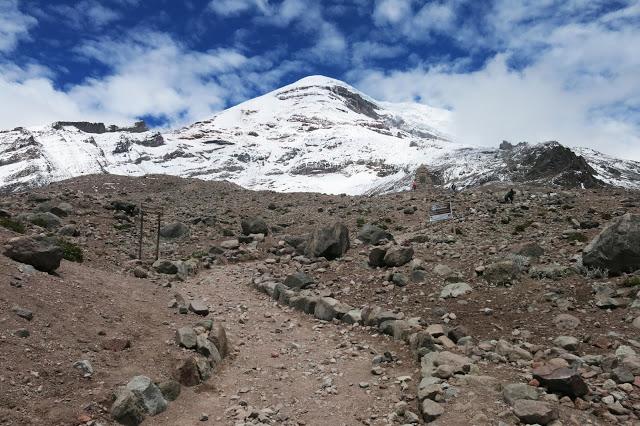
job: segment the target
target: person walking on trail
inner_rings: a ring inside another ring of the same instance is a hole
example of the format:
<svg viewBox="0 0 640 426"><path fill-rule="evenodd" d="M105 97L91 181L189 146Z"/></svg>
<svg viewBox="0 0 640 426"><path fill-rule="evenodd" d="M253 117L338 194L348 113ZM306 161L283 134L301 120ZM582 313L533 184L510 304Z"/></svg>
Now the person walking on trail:
<svg viewBox="0 0 640 426"><path fill-rule="evenodd" d="M412 183L412 191L416 191L417 187L417 183L416 180L413 180Z"/></svg>
<svg viewBox="0 0 640 426"><path fill-rule="evenodd" d="M512 204L514 200L515 192L513 188L511 188L504 198L505 203L509 203Z"/></svg>

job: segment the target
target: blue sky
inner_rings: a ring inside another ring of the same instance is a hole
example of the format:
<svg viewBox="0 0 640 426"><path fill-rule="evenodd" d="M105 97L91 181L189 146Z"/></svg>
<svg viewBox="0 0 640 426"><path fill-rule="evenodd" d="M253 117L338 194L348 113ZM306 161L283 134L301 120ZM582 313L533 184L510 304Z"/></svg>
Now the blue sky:
<svg viewBox="0 0 640 426"><path fill-rule="evenodd" d="M176 127L207 117L215 112L308 75L321 74L344 80L376 99L401 102L414 101L453 110L455 139L474 144L495 145L505 139L513 142L555 140L572 145L589 146L625 158L640 158L640 0L422 0L188 0L76 0L72 1L0 0L0 128L43 124L57 120L85 119L121 123L143 117L156 126Z"/></svg>

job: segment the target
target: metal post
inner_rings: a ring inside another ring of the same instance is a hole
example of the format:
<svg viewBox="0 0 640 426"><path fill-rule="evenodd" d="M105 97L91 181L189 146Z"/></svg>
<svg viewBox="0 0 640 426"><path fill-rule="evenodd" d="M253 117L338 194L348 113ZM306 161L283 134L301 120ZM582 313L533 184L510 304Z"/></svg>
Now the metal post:
<svg viewBox="0 0 640 426"><path fill-rule="evenodd" d="M140 232L139 238L139 242L138 259L142 261L142 253L143 237L143 233L144 213L142 208L142 204L140 204L140 228L139 232Z"/></svg>
<svg viewBox="0 0 640 426"><path fill-rule="evenodd" d="M159 260L160 242L160 236L161 218L162 214L161 211L158 211L157 216L157 230L156 247L156 251L155 260Z"/></svg>

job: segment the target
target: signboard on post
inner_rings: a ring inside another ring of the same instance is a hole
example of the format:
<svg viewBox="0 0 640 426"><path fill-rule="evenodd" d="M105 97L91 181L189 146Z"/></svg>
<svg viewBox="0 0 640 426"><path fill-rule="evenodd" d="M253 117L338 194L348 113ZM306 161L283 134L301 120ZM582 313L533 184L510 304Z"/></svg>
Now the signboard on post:
<svg viewBox="0 0 640 426"><path fill-rule="evenodd" d="M453 215L452 202L437 204L433 204L430 211L429 222L436 222L446 220L453 219Z"/></svg>

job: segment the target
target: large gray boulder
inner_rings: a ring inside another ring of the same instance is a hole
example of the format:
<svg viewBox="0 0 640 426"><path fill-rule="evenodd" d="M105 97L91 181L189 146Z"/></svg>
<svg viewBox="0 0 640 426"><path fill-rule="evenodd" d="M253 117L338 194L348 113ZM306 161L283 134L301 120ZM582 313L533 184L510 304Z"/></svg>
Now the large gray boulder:
<svg viewBox="0 0 640 426"><path fill-rule="evenodd" d="M357 238L367 244L377 245L384 240L390 241L393 240L393 236L388 232L377 226L370 224L364 224L358 233Z"/></svg>
<svg viewBox="0 0 640 426"><path fill-rule="evenodd" d="M398 246L394 246L387 250L384 256L384 262L386 266L395 267L404 265L412 260L414 252L413 247Z"/></svg>
<svg viewBox="0 0 640 426"><path fill-rule="evenodd" d="M611 275L618 275L622 273L629 273L640 269L640 215L636 214L627 213L608 224L583 250L583 265L589 268L598 268L608 270Z"/></svg>
<svg viewBox="0 0 640 426"><path fill-rule="evenodd" d="M297 272L287 276L284 282L284 285L290 288L299 289L303 289L308 287L314 283L314 279L306 273L302 272Z"/></svg>
<svg viewBox="0 0 640 426"><path fill-rule="evenodd" d="M522 399L514 401L514 413L523 424L533 424L546 425L558 419L559 414L557 406L552 404L553 403L532 400L528 399Z"/></svg>
<svg viewBox="0 0 640 426"><path fill-rule="evenodd" d="M330 226L317 228L309 237L306 249L307 255L313 257L324 257L330 260L342 257L350 247L349 233L347 227L341 223L337 222Z"/></svg>
<svg viewBox="0 0 640 426"><path fill-rule="evenodd" d="M141 399L132 391L123 386L116 394L116 398L111 408L111 416L118 422L126 426L137 426L144 420L145 412L145 407Z"/></svg>
<svg viewBox="0 0 640 426"><path fill-rule="evenodd" d="M147 413L152 416L160 413L166 410L167 406L167 403L162 394L162 393L155 383L149 378L145 376L135 376L126 386L126 388L133 392L142 402Z"/></svg>
<svg viewBox="0 0 640 426"><path fill-rule="evenodd" d="M175 239L183 237L189 234L189 227L183 223L179 222L174 222L163 226L160 230L160 237L168 239Z"/></svg>
<svg viewBox="0 0 640 426"><path fill-rule="evenodd" d="M4 255L16 261L31 265L37 269L44 272L54 272L59 266L64 254L62 249L55 239L44 237L18 237L9 240L5 249Z"/></svg>
<svg viewBox="0 0 640 426"><path fill-rule="evenodd" d="M266 235L270 232L267 223L262 218L258 217L249 217L251 218L246 218L241 221L241 228L244 235L258 234L262 234Z"/></svg>
<svg viewBox="0 0 640 426"><path fill-rule="evenodd" d="M27 217L21 217L21 219L25 219L29 222L33 224L49 230L52 230L58 228L63 224L60 218L54 214L50 212L39 212L37 213L32 213L25 216Z"/></svg>
<svg viewBox="0 0 640 426"><path fill-rule="evenodd" d="M509 260L501 261L487 265L482 276L491 284L502 286L510 285L512 281L518 278L520 274L518 267L513 261Z"/></svg>

